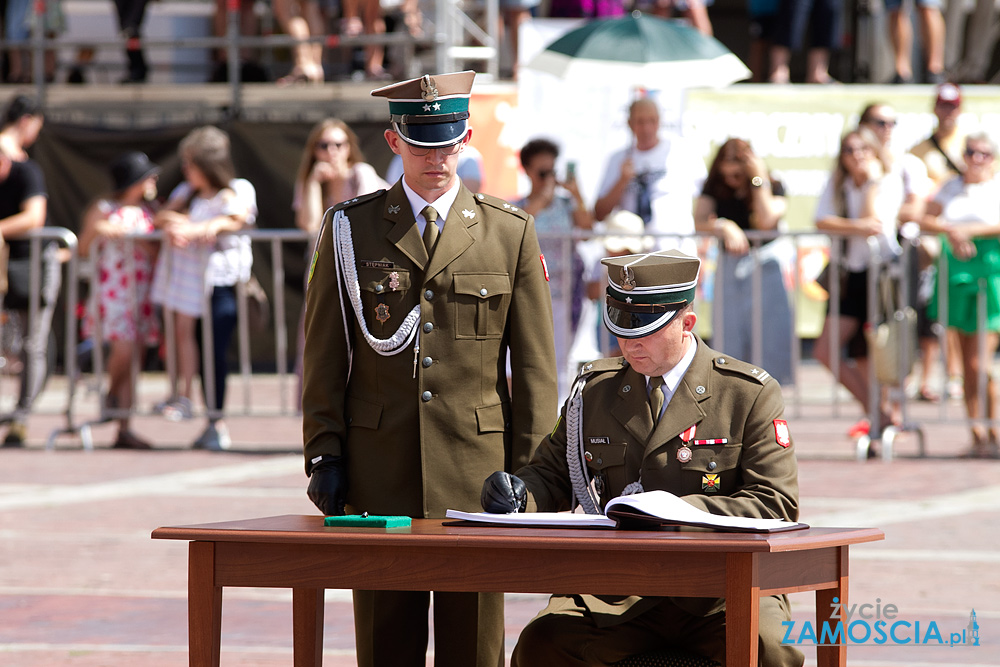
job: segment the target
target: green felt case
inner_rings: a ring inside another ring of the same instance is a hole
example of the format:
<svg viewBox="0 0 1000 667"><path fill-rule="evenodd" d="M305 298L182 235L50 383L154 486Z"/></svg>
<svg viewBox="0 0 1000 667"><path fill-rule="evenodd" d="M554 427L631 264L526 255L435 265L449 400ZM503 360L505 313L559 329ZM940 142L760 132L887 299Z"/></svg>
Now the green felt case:
<svg viewBox="0 0 1000 667"><path fill-rule="evenodd" d="M407 516L351 515L345 515L341 516L327 516L324 520L324 526L333 527L408 527L411 525L411 518Z"/></svg>

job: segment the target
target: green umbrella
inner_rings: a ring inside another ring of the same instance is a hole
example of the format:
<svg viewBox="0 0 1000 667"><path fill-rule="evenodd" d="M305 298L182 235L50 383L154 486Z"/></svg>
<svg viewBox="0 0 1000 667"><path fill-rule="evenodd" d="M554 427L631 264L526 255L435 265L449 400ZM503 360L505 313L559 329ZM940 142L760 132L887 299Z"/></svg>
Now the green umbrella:
<svg viewBox="0 0 1000 667"><path fill-rule="evenodd" d="M716 39L704 35L682 23L634 12L627 16L593 20L567 33L548 46L526 65L532 69L551 73L564 79L596 82L604 80L651 88L721 87L749 77L751 73L737 57Z"/></svg>

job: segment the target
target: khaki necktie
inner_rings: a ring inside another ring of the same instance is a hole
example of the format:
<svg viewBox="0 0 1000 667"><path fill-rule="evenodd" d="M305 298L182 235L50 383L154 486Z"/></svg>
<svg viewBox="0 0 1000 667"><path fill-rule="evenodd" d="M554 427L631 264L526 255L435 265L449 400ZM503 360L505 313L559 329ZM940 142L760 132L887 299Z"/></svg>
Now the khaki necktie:
<svg viewBox="0 0 1000 667"><path fill-rule="evenodd" d="M653 424L657 424L663 408L665 398L662 389L664 382L662 375L649 378L649 402Z"/></svg>
<svg viewBox="0 0 1000 667"><path fill-rule="evenodd" d="M432 256L440 231L437 224L438 212L431 206L426 206L421 212L426 221L425 227L422 235L422 239L427 252L428 258Z"/></svg>

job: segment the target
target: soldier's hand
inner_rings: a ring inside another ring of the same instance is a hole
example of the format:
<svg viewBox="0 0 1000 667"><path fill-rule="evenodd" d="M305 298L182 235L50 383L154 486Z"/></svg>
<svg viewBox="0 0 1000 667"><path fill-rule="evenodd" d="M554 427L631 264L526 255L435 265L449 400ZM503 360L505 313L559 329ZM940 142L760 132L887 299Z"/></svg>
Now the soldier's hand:
<svg viewBox="0 0 1000 667"><path fill-rule="evenodd" d="M509 513L525 511L527 502L527 491L524 482L519 478L509 473L502 471L497 471L490 475L484 483L481 495L481 504L484 510L489 513Z"/></svg>
<svg viewBox="0 0 1000 667"><path fill-rule="evenodd" d="M347 480L346 469L343 459L339 456L329 458L317 464L311 471L307 493L310 500L327 516L344 515L345 511L347 488Z"/></svg>

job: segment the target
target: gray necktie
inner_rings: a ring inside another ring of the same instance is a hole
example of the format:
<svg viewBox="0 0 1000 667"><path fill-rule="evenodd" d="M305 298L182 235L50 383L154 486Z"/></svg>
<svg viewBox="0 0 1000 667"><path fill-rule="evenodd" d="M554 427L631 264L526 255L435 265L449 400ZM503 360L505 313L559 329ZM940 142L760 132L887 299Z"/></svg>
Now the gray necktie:
<svg viewBox="0 0 1000 667"><path fill-rule="evenodd" d="M422 239L427 252L428 258L432 256L440 231L437 224L438 212L431 206L426 206L421 212L426 221L425 227L422 235Z"/></svg>
<svg viewBox="0 0 1000 667"><path fill-rule="evenodd" d="M653 424L656 424L658 421L663 408L665 398L662 389L664 382L662 375L649 378L649 402Z"/></svg>

